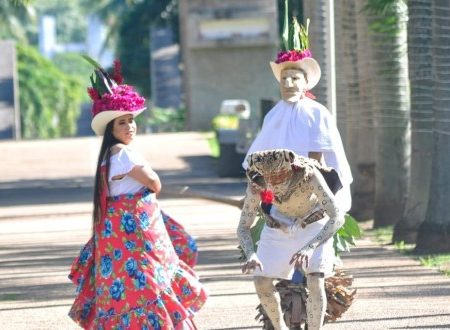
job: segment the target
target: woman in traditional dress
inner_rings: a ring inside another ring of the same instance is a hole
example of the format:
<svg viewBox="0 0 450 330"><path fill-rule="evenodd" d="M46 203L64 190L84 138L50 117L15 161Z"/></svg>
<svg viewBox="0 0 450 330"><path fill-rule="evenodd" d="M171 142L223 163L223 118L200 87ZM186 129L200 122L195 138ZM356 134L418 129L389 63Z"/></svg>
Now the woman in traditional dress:
<svg viewBox="0 0 450 330"><path fill-rule="evenodd" d="M95 76L91 76L92 87L87 90L93 101L93 113L92 128L97 135L104 135L98 159L94 191L93 236L73 263L69 277L77 287L77 296L69 314L72 319L86 329L196 329L191 317L203 306L207 296L205 289L190 266L194 266L197 256L195 242L178 223L161 211L156 195L161 191L160 179L143 157L130 146L136 135L135 117L145 110L145 100L130 86L123 84L120 74L120 65L116 63L113 77L109 75L96 62Z"/></svg>

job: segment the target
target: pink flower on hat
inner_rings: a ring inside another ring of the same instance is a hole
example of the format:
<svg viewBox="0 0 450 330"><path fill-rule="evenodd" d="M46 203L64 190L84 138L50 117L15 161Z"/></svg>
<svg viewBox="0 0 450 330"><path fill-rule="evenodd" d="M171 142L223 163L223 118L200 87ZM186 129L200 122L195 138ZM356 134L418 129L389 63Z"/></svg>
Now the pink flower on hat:
<svg viewBox="0 0 450 330"><path fill-rule="evenodd" d="M112 94L108 93L103 94L100 98L93 99L92 113L94 117L98 113L106 110L127 111L136 111L141 109L145 107L145 99L136 92L132 86L126 85L119 85L112 88Z"/></svg>
<svg viewBox="0 0 450 330"><path fill-rule="evenodd" d="M302 51L298 50L293 50L283 51L279 52L277 58L275 62L277 64L289 61L293 62L298 61L299 61L305 58L312 57L312 52L308 49L306 49Z"/></svg>

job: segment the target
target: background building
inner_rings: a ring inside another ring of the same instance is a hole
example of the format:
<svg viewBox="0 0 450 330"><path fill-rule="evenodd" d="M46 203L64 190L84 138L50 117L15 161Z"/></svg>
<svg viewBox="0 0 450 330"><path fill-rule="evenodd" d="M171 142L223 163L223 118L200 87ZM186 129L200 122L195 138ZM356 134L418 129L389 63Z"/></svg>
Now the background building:
<svg viewBox="0 0 450 330"><path fill-rule="evenodd" d="M184 75L185 101L187 108L187 130L200 130L211 129L211 119L218 114L222 99L247 99L250 103L253 117L257 116L261 99L266 98L279 97L278 84L274 78L269 65L269 61L275 58L278 48L278 15L276 2L269 0L249 0L245 1L235 0L181 0L179 6L182 53L184 61Z"/></svg>

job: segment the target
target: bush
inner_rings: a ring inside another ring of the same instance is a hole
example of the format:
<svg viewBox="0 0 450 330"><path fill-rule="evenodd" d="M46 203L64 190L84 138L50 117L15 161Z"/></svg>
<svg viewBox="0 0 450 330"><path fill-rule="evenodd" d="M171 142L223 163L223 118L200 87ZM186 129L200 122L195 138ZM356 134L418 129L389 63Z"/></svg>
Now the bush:
<svg viewBox="0 0 450 330"><path fill-rule="evenodd" d="M75 79L79 81L80 85L87 88L91 85L89 77L93 73L93 69L92 65L82 58L81 54L77 53L68 52L66 53L58 53L53 56L52 61L55 66L64 73ZM87 93L83 91L82 96L83 102L90 102L90 99Z"/></svg>
<svg viewBox="0 0 450 330"><path fill-rule="evenodd" d="M239 125L239 119L237 115L231 114L219 114L212 119L212 126L213 130L224 129L238 129Z"/></svg>
<svg viewBox="0 0 450 330"><path fill-rule="evenodd" d="M66 136L73 136L76 132L76 121L80 113L80 108L84 93L84 89L78 79L68 76L58 69L52 62L40 55L38 51L32 47L24 45L17 45L18 61L19 93L20 109L21 113L22 135L25 138L52 138Z"/></svg>
<svg viewBox="0 0 450 330"><path fill-rule="evenodd" d="M150 113L150 117L147 121L147 125L150 127L153 132L179 132L184 130L185 126L185 115L186 111L185 108L176 109L170 108L160 108L156 107L151 109Z"/></svg>
<svg viewBox="0 0 450 330"><path fill-rule="evenodd" d="M150 75L151 71L150 64L150 26L163 26L170 25L175 33L175 43L178 39L178 13L175 7L168 17L163 18L162 14L173 1L169 0L147 0L141 1L134 6L120 18L119 35L116 48L117 54L123 65L123 74L126 79L126 83L132 85L138 89L143 96L147 97L151 96L151 86Z"/></svg>

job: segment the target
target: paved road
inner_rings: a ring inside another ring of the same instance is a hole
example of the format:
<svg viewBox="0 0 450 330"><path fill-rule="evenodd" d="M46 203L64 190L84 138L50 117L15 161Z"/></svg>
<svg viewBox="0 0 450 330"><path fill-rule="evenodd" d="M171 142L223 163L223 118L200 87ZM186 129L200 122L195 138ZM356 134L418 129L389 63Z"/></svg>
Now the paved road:
<svg viewBox="0 0 450 330"><path fill-rule="evenodd" d="M0 152L11 155L0 163L0 173L4 174L0 186L0 329L78 329L66 316L74 296L74 289L66 276L72 259L89 236L90 228L90 200L92 165L96 161L86 146L97 146L98 140L94 138L47 141L32 141L20 143L0 142ZM347 273L354 275L358 296L350 310L338 322L326 325L325 329L450 329L450 280L434 270L421 267L417 261L401 255L392 249L377 245L366 238L358 242L358 247L343 259ZM256 299L250 278L240 274L235 233L239 212L236 207L203 199L173 198L162 196L161 202L165 210L185 225L199 239L200 261L196 269L210 292L210 300L195 318L200 330L260 329L254 318ZM242 195L243 179L217 178L204 135L195 133L167 134L141 137L137 145L151 149L148 157L171 189L188 184L195 192L221 194L237 199Z"/></svg>

